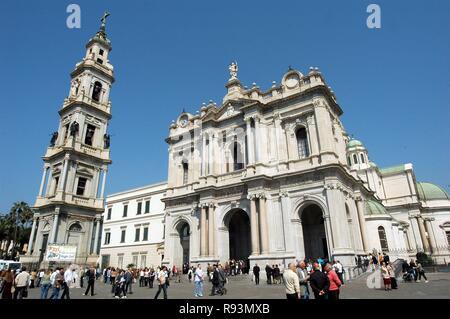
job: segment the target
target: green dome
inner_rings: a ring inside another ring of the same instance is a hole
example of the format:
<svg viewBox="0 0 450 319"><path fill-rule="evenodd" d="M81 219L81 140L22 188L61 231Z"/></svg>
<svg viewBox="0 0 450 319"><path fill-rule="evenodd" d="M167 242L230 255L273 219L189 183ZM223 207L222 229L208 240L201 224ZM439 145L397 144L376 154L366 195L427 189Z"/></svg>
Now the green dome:
<svg viewBox="0 0 450 319"><path fill-rule="evenodd" d="M445 190L440 187L436 185L431 183L421 182L422 183L417 183L418 195L419 199L424 201L431 200L444 200L449 199L449 197Z"/></svg>
<svg viewBox="0 0 450 319"><path fill-rule="evenodd" d="M348 148L355 147L359 146L364 147L363 143L361 141L354 139L352 139L348 142L347 147Z"/></svg>
<svg viewBox="0 0 450 319"><path fill-rule="evenodd" d="M389 215L389 214L386 209L383 205L377 202L372 200L368 200L365 204L365 214L368 215Z"/></svg>

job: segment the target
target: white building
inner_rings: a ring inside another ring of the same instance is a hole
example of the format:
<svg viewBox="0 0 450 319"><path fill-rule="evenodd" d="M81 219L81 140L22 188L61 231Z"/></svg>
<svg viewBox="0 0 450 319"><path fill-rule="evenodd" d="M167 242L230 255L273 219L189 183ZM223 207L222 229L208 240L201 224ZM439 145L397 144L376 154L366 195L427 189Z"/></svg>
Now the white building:
<svg viewBox="0 0 450 319"><path fill-rule="evenodd" d="M156 266L161 264L163 251L162 249L164 229L164 205L161 200L166 191L167 183L160 183L106 196L106 207L103 217L103 228L101 246L101 267L104 268L110 266L122 268L134 263L136 267Z"/></svg>

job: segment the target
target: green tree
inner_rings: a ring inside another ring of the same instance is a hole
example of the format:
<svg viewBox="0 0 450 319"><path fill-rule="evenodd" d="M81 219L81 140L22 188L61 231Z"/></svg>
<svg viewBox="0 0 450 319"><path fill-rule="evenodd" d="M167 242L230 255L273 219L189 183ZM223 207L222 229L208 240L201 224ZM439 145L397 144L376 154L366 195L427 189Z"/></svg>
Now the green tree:
<svg viewBox="0 0 450 319"><path fill-rule="evenodd" d="M22 202L15 202L12 207L9 214L8 218L10 222L8 241L10 243L12 239L14 245L12 251L11 258L14 259L21 250L23 248L24 244L28 242L31 226L32 225L33 211L26 202L20 201Z"/></svg>

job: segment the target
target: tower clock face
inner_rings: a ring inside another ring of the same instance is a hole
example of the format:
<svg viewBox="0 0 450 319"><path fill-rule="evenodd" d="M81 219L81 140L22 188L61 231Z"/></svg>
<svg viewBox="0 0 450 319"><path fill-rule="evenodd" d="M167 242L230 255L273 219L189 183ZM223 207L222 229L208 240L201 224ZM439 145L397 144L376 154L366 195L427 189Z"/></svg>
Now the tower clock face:
<svg viewBox="0 0 450 319"><path fill-rule="evenodd" d="M288 88L293 88L297 86L299 82L299 78L297 74L290 74L286 79L285 83Z"/></svg>
<svg viewBox="0 0 450 319"><path fill-rule="evenodd" d="M181 117L179 121L180 126L185 127L188 123L188 117L185 115Z"/></svg>

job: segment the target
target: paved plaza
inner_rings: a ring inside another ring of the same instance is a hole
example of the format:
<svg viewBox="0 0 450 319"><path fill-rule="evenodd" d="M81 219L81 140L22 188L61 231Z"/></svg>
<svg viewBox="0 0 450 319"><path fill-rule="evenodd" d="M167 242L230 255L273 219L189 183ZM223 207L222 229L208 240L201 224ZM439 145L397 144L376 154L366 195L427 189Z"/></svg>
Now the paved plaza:
<svg viewBox="0 0 450 319"><path fill-rule="evenodd" d="M369 289L366 284L368 275L364 275L357 279L346 283L341 290L341 299L425 299L450 298L450 273L427 273L429 283L422 282L418 283L412 282L405 283L399 279L399 289L386 292L382 289ZM260 286L255 286L248 276L238 276L237 278L231 277L227 286L228 290L227 295L221 296L209 296L211 285L209 282L205 283L204 295L203 299L284 299L285 297L283 285L267 285L263 279ZM84 289L80 288L73 288L69 291L72 299L113 299L113 295L111 292L111 285L106 285L99 279L95 285L95 294L93 297L89 296L83 296ZM194 285L186 279L181 283L176 283L171 281L167 296L171 299L194 299L193 292ZM152 289L134 284L132 288L134 293L128 295L128 299L153 299L157 290L157 285ZM40 289L29 289L29 299L35 299L39 298ZM48 294L51 295L51 289Z"/></svg>

